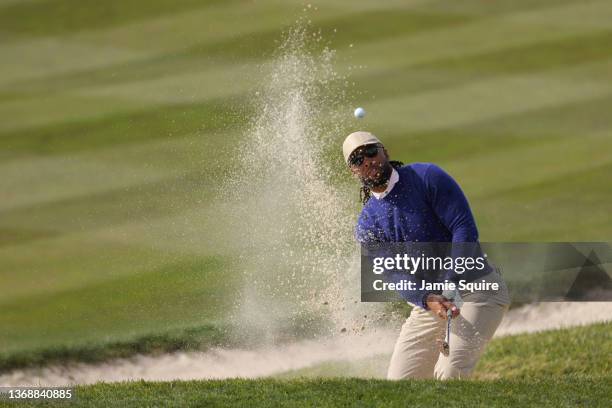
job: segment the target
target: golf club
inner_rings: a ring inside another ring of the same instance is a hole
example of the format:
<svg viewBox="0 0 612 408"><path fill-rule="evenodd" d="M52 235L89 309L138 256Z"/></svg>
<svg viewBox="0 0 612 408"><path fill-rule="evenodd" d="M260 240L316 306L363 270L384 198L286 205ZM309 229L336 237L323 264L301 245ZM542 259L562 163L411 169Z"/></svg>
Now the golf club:
<svg viewBox="0 0 612 408"><path fill-rule="evenodd" d="M446 356L448 356L450 352L450 335L451 327L452 313L451 309L447 309L447 327L445 340L442 345L442 354Z"/></svg>

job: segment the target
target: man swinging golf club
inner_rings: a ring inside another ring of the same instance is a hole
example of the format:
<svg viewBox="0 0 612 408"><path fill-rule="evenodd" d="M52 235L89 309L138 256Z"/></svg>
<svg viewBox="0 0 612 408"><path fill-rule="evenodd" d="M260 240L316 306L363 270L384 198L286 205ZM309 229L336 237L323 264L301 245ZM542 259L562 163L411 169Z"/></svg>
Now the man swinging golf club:
<svg viewBox="0 0 612 408"><path fill-rule="evenodd" d="M389 160L389 154L378 138L369 132L359 131L350 134L343 143L344 158L351 171L361 182L361 198L364 205L355 230L356 239L362 243L379 242L478 242L478 233L475 222L467 200L459 186L450 176L439 167L430 163L416 163L405 165L400 162ZM413 307L410 316L403 325L392 355L387 375L388 379L421 378L433 378L444 379L469 377L508 308L509 300L505 284L497 271L490 267L479 274L466 274L462 277L467 280L484 279L488 282L498 282L500 289L494 292L460 292L464 303L461 310L450 300L438 293L421 290L410 291L406 299ZM451 346L445 351L442 345L445 339L448 318L452 318L454 322L447 340Z"/></svg>

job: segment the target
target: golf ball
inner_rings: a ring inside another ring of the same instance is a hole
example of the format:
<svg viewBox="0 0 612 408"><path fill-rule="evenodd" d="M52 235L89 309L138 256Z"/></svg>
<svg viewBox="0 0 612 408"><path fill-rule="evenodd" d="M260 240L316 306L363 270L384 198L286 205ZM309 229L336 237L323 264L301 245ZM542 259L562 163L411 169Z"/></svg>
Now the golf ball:
<svg viewBox="0 0 612 408"><path fill-rule="evenodd" d="M366 113L364 109L360 107L357 107L354 112L354 116L359 119L364 117Z"/></svg>

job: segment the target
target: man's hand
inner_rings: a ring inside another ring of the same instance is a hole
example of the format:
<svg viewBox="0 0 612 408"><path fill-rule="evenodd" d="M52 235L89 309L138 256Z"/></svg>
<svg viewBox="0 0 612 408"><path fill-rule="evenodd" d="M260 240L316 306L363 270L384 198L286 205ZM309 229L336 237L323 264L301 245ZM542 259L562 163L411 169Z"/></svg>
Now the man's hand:
<svg viewBox="0 0 612 408"><path fill-rule="evenodd" d="M452 314L452 318L456 317L461 313L458 307L445 297L440 295L434 294L429 294L427 297L426 302L429 309L436 314L442 319L445 320L447 319L447 310L451 310Z"/></svg>

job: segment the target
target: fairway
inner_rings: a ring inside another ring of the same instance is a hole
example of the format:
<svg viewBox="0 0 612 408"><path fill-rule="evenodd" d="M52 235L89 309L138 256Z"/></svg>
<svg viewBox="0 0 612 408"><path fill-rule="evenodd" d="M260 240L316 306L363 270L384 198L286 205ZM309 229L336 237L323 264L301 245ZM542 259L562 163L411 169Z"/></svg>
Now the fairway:
<svg viewBox="0 0 612 408"><path fill-rule="evenodd" d="M337 146L328 180L348 202L344 216L355 220L360 208L358 187L344 170L340 149L345 133L362 126L375 132L399 161L437 163L457 179L469 198L483 241L520 242L609 241L612 234L610 211L612 162L612 2L605 1L348 1L332 0L310 5L300 1L205 1L130 0L106 5L93 1L4 1L0 1L0 192L0 374L18 368L68 361L102 362L110 358L249 343L227 330L236 306L251 307L240 297L243 243L235 236L256 235L257 231L233 228L254 208L227 201L226 175L237 171L236 149L249 137L258 93L265 85L283 37L299 18L317 40L312 47L333 49L334 84L346 90L345 106L337 106L342 133L325 135ZM170 403L235 404L256 388L260 397L304 407L313 395L316 405L342 406L343 394L329 394L337 386L347 395L362 395L364 406L403 406L399 397L387 397L393 383L338 380L184 383L119 385L116 398L107 384L82 389L84 401L131 403L129 387L144 395L155 389ZM559 372L539 383L551 399L543 399L525 378L509 380L499 377L483 386L494 407L509 402L548 406L603 405L609 392L588 378L572 381ZM401 392L421 395L423 405L464 386L476 393L478 382L439 384L427 382L401 384ZM314 314L289 322L280 342L303 335ZM352 116L355 106L364 106L368 115L358 123ZM234 401L225 394L244 393ZM205 392L209 400L193 396Z"/></svg>

